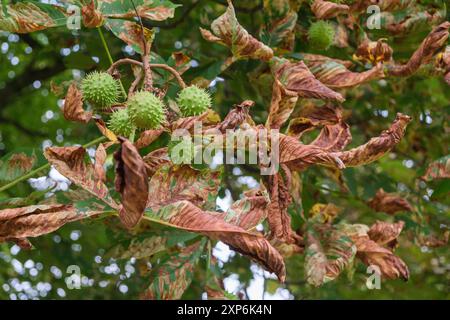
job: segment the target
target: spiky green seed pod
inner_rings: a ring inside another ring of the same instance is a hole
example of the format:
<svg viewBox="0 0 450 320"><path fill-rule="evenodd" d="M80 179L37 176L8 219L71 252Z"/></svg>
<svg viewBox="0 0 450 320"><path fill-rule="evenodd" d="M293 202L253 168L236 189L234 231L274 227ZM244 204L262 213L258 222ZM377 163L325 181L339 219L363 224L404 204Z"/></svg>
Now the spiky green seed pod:
<svg viewBox="0 0 450 320"><path fill-rule="evenodd" d="M108 128L112 131L117 135L123 136L125 137L129 137L134 129L134 127L131 121L129 114L128 109L124 108L125 109L120 109L117 111L113 112L108 123Z"/></svg>
<svg viewBox="0 0 450 320"><path fill-rule="evenodd" d="M184 117L193 116L201 114L211 107L211 98L208 92L194 85L183 89L179 94L177 100L178 105L181 112Z"/></svg>
<svg viewBox="0 0 450 320"><path fill-rule="evenodd" d="M135 126L142 129L157 129L161 125L165 118L164 105L162 101L152 93L145 91L141 91L136 93L130 97L127 103L130 117Z"/></svg>
<svg viewBox="0 0 450 320"><path fill-rule="evenodd" d="M109 74L105 72L99 72L95 71L87 75L82 81L81 86L83 97L85 100L92 104L93 107L97 109L105 109L118 102L120 86L117 80L116 80Z"/></svg>
<svg viewBox="0 0 450 320"><path fill-rule="evenodd" d="M308 31L308 38L310 43L313 47L318 49L325 50L329 48L333 43L335 35L335 31L332 25L325 21L320 20L314 23L312 23Z"/></svg>

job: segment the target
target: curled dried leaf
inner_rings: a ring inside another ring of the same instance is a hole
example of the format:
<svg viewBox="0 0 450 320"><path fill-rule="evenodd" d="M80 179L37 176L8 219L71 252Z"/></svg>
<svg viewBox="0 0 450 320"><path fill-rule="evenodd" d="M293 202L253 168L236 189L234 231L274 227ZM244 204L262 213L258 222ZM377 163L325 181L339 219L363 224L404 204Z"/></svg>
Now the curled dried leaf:
<svg viewBox="0 0 450 320"><path fill-rule="evenodd" d="M287 211L288 207L292 201L289 191L288 186L281 175L282 174L277 173L269 177L269 183L268 188L270 195L270 203L268 207L268 214L267 219L270 230L269 240L275 239L278 241L285 243L292 244L296 243L299 238L292 229L291 224L291 217Z"/></svg>
<svg viewBox="0 0 450 320"><path fill-rule="evenodd" d="M75 83L72 83L69 88L64 102L63 112L65 119L71 121L75 121L85 123L89 122L92 117L92 112L88 112L84 111L83 106L83 101L81 92L78 89Z"/></svg>
<svg viewBox="0 0 450 320"><path fill-rule="evenodd" d="M369 206L376 211L385 212L392 215L398 212L404 211L408 211L410 212L414 211L414 210L410 203L405 199L393 193L386 193L383 189L379 189L376 194L375 197L371 199L368 203Z"/></svg>
<svg viewBox="0 0 450 320"><path fill-rule="evenodd" d="M368 62L375 65L379 62L388 62L392 60L392 55L393 51L391 47L383 40L385 39L380 39L376 41L370 41L367 37L358 47L354 55L354 58L363 62Z"/></svg>
<svg viewBox="0 0 450 320"><path fill-rule="evenodd" d="M404 222L400 221L395 223L389 223L382 221L378 221L373 225L372 225L367 234L371 240L375 241L377 244L393 249L397 246L397 239L401 232L404 226Z"/></svg>
<svg viewBox="0 0 450 320"><path fill-rule="evenodd" d="M204 39L211 42L217 42L228 46L236 59L244 58L259 59L266 61L270 60L273 56L273 50L259 41L248 33L243 26L241 26L237 20L234 8L232 4L231 0L228 0L228 7L225 13L214 21L211 25L212 32L202 28L199 28Z"/></svg>
<svg viewBox="0 0 450 320"><path fill-rule="evenodd" d="M450 22L447 21L434 28L426 38L424 39L419 47L413 54L407 63L403 65L392 65L388 70L389 75L398 76L406 77L411 75L417 71L421 65L429 62L435 54L444 47L449 36Z"/></svg>
<svg viewBox="0 0 450 320"><path fill-rule="evenodd" d="M94 171L95 177L98 181L99 180L103 182L106 182L106 174L104 166L107 156L106 150L103 144L100 144L97 149L95 155Z"/></svg>
<svg viewBox="0 0 450 320"><path fill-rule="evenodd" d="M406 281L409 277L409 271L407 265L398 257L393 254L392 251L381 246L367 236L355 238L355 243L357 247L357 257L361 259L367 266L374 265L379 268L381 275L389 279L401 278Z"/></svg>
<svg viewBox="0 0 450 320"><path fill-rule="evenodd" d="M381 79L385 77L382 64L378 64L371 69L363 72L353 72L349 70L343 65L334 61L328 61L323 63L314 63L308 62L308 66L318 81L331 88L350 88L372 80Z"/></svg>
<svg viewBox="0 0 450 320"><path fill-rule="evenodd" d="M145 148L155 141L163 133L163 129L158 129L154 130L149 130L143 131L140 135L138 139L135 143L136 148L139 149Z"/></svg>
<svg viewBox="0 0 450 320"><path fill-rule="evenodd" d="M115 153L114 157L116 161L116 178L115 182L116 190L122 195L122 206L119 213L119 216L123 224L128 228L132 228L137 224L138 224L145 210L149 192L147 171L145 163L135 147L131 142L124 138L119 138L122 147Z"/></svg>
<svg viewBox="0 0 450 320"><path fill-rule="evenodd" d="M349 12L349 6L344 4L340 4L328 1L320 0L314 0L311 6L311 9L315 16L319 19L328 19L333 18L341 14L345 14Z"/></svg>
<svg viewBox="0 0 450 320"><path fill-rule="evenodd" d="M236 128L245 122L250 123L254 123L249 114L249 109L254 106L255 102L250 100L246 100L241 103L233 106L234 108L230 111L222 122L218 124L216 128L223 133L225 133L227 129L234 129Z"/></svg>
<svg viewBox="0 0 450 320"><path fill-rule="evenodd" d="M365 144L347 151L337 152L333 153L332 155L341 159L342 162L348 167L363 165L375 161L381 157L398 143L404 135L407 124L411 121L410 117L404 114L398 113L395 120L389 129L386 130L378 137L373 138Z"/></svg>

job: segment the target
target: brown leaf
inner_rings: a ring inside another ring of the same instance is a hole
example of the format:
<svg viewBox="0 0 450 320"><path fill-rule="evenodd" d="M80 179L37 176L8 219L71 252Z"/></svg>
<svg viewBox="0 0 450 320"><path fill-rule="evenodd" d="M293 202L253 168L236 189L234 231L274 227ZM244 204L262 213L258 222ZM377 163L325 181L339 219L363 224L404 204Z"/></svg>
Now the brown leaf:
<svg viewBox="0 0 450 320"><path fill-rule="evenodd" d="M436 248L446 246L448 243L450 235L450 231L446 230L444 233L441 237L437 237L436 235L420 235L417 239L418 243L422 246L426 246L432 248Z"/></svg>
<svg viewBox="0 0 450 320"><path fill-rule="evenodd" d="M92 112L88 112L84 111L83 106L83 101L81 92L78 89L75 83L72 83L69 88L64 102L63 112L65 119L71 121L75 121L85 123L89 122L92 117Z"/></svg>
<svg viewBox="0 0 450 320"><path fill-rule="evenodd" d="M144 156L143 159L146 165L148 176L150 177L162 166L171 163L170 159L168 155L168 149L169 148L165 147L163 148L157 149Z"/></svg>
<svg viewBox="0 0 450 320"><path fill-rule="evenodd" d="M383 189L379 189L376 194L374 198L371 199L368 203L369 206L376 211L385 212L392 215L398 212L404 211L408 211L410 212L414 211L414 210L410 203L405 199L399 196L394 193L386 193Z"/></svg>
<svg viewBox="0 0 450 320"><path fill-rule="evenodd" d="M238 226L246 230L249 230L254 228L264 220L266 219L268 212L267 207L269 202L267 196L259 193L257 194L248 195L241 199L233 203L229 209L225 212L219 213L215 213L211 212L211 214L214 214L228 223Z"/></svg>
<svg viewBox="0 0 450 320"><path fill-rule="evenodd" d="M437 160L432 162L428 167L425 173L421 178L426 181L429 181L437 179L449 179L450 177L450 155L447 155Z"/></svg>
<svg viewBox="0 0 450 320"><path fill-rule="evenodd" d="M310 98L330 100L336 100L342 103L345 99L340 94L328 88L315 77L308 68L303 61L292 63L285 59L277 59L273 72L276 80L278 80L282 87L290 92L297 93L298 97L305 98Z"/></svg>
<svg viewBox="0 0 450 320"><path fill-rule="evenodd" d="M393 51L391 47L386 43L385 43L384 39L380 39L376 41L370 41L367 37L358 47L354 55L354 58L363 62L369 62L375 66L378 62L388 62L392 60L392 55Z"/></svg>
<svg viewBox="0 0 450 320"><path fill-rule="evenodd" d="M163 129L158 129L154 130L146 130L141 133L139 139L135 142L135 146L137 149L141 149L148 146L158 139L161 134L163 133Z"/></svg>
<svg viewBox="0 0 450 320"><path fill-rule="evenodd" d="M278 59L275 64L272 71L274 75L275 79L273 87L271 106L267 123L272 128L280 128L284 122L288 119L294 109L297 102L298 98L310 98L342 101L346 100L340 94L333 91L317 80L302 61L296 63L292 63L285 59Z"/></svg>
<svg viewBox="0 0 450 320"><path fill-rule="evenodd" d="M269 240L276 239L276 240L290 244L296 243L299 238L292 229L291 224L291 218L287 210L292 200L288 190L289 186L283 179L280 173L277 173L269 177L269 184L268 188L270 195L270 203L268 207L268 214L267 219L270 230ZM288 176L291 173L287 173Z"/></svg>
<svg viewBox="0 0 450 320"><path fill-rule="evenodd" d="M441 24L433 29L428 36L424 39L419 47L413 54L407 63L403 65L392 65L388 70L389 75L398 76L406 77L411 75L417 71L421 65L430 62L431 58L440 50L445 46L449 35L450 22L446 21Z"/></svg>
<svg viewBox="0 0 450 320"><path fill-rule="evenodd" d="M95 212L78 212L74 207L67 205L35 205L33 206L11 209L0 210L0 241L18 241L25 245L26 237L36 237L41 235L50 233L58 229L65 224L71 222L83 219L98 213Z"/></svg>
<svg viewBox="0 0 450 320"><path fill-rule="evenodd" d="M332 58L331 58L327 56L316 54L302 53L301 55L306 65L310 65L322 64L331 61L342 65L347 68L351 68L353 66L353 62L348 60L343 60Z"/></svg>
<svg viewBox="0 0 450 320"><path fill-rule="evenodd" d="M253 122L249 114L249 109L255 104L254 101L246 100L241 103L233 106L234 108L230 111L222 122L218 124L217 129L224 133L225 133L227 129L234 129L241 125L242 123L247 122Z"/></svg>
<svg viewBox="0 0 450 320"><path fill-rule="evenodd" d="M314 104L310 105L304 105L300 112L300 117L292 119L290 123L287 131L289 136L293 136L299 138L305 133L319 126L332 125L338 124L342 119L342 108L329 103L323 106L319 107Z"/></svg>
<svg viewBox="0 0 450 320"><path fill-rule="evenodd" d="M108 188L96 174L92 163L85 163L86 150L80 146L78 147L50 147L45 150L44 155L51 164L63 175L74 183L109 205L113 208L118 208L118 206L110 196Z"/></svg>
<svg viewBox="0 0 450 320"><path fill-rule="evenodd" d="M133 228L141 219L145 209L149 193L147 172L145 163L135 147L131 142L124 138L120 137L121 146L119 150L115 153L114 157L116 161L116 179L115 183L116 189L122 196L122 206L119 213L119 216L123 224L128 228Z"/></svg>
<svg viewBox="0 0 450 320"><path fill-rule="evenodd" d="M378 244L382 246L387 247L393 250L397 245L397 239L401 232L404 226L404 222L400 221L395 223L389 223L382 221L378 221L373 225L372 225L368 232L369 238L374 241Z"/></svg>
<svg viewBox="0 0 450 320"><path fill-rule="evenodd" d="M314 0L311 6L311 9L317 19L328 19L333 18L341 14L348 13L349 11L349 6L332 2L320 0Z"/></svg>
<svg viewBox="0 0 450 320"><path fill-rule="evenodd" d="M317 164L338 168L342 169L346 167L337 154L333 152L328 152L319 147L311 145L306 145L297 140L296 138L287 136L280 134L279 144L280 160L280 164L285 164L292 170L296 170L301 171L312 165Z"/></svg>
<svg viewBox="0 0 450 320"><path fill-rule="evenodd" d="M88 4L83 6L81 11L82 11L83 24L88 28L93 28L100 27L104 22L104 18L101 12L97 10L96 9L94 0L93 0Z"/></svg>
<svg viewBox="0 0 450 320"><path fill-rule="evenodd" d="M232 4L231 0L228 0L228 7L225 13L214 21L211 25L212 34L210 31L200 28L201 33L204 39L211 42L217 42L228 46L236 59L244 58L259 59L266 61L270 60L273 56L273 52L271 48L265 45L252 36L241 26L237 20L234 8Z"/></svg>
<svg viewBox="0 0 450 320"><path fill-rule="evenodd" d="M189 231L202 234L211 238L219 240L227 244L234 250L240 253L248 256L265 267L268 271L273 272L277 275L280 281L284 282L285 276L285 267L283 259L277 250L273 248L270 244L261 234L251 233L239 227L226 222L219 218L200 209L188 201L179 201L162 208L157 216L163 217L171 224L179 228Z"/></svg>
<svg viewBox="0 0 450 320"><path fill-rule="evenodd" d="M175 165L169 164L160 167L152 177L149 184L149 194L147 206L155 210L162 206L181 200L188 200L196 205L200 206L206 203L210 197L214 196L218 191L220 180L220 171L201 171L195 170L187 165Z"/></svg>
<svg viewBox="0 0 450 320"><path fill-rule="evenodd" d="M95 156L94 170L95 178L105 183L106 181L106 173L104 167L104 166L107 156L106 150L103 144L99 144L96 151Z"/></svg>
<svg viewBox="0 0 450 320"><path fill-rule="evenodd" d="M332 156L340 158L344 164L348 167L363 165L375 161L380 158L400 141L404 134L407 124L412 120L409 116L399 113L398 112L396 118L390 128L382 132L380 136L371 139L365 144L347 151L337 152L333 153Z"/></svg>
<svg viewBox="0 0 450 320"><path fill-rule="evenodd" d="M371 69L360 73L350 71L343 65L334 61L328 61L323 63L316 63L308 62L307 64L311 71L318 80L328 87L333 88L350 88L372 80L384 78L383 64L378 64Z"/></svg>
<svg viewBox="0 0 450 320"><path fill-rule="evenodd" d="M400 258L396 256L388 249L384 248L371 239L367 236L363 236L355 239L355 243L357 247L357 257L361 259L367 266L374 265L380 268L381 275L389 279L401 278L406 281L409 277L409 271L407 266Z"/></svg>

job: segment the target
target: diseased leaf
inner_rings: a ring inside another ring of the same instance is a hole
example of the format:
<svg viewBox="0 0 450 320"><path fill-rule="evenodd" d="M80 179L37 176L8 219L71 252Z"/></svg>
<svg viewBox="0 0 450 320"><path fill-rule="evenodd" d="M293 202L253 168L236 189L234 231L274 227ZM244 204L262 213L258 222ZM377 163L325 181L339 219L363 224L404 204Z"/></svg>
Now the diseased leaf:
<svg viewBox="0 0 450 320"><path fill-rule="evenodd" d="M107 156L106 150L103 144L99 144L99 146L98 146L95 154L94 173L96 180L99 180L105 183L106 183L106 174L104 166Z"/></svg>
<svg viewBox="0 0 450 320"><path fill-rule="evenodd" d="M92 112L88 112L84 111L83 106L83 100L81 92L78 89L75 83L72 83L69 88L64 102L63 112L65 119L71 121L75 121L85 123L89 122L92 117Z"/></svg>
<svg viewBox="0 0 450 320"><path fill-rule="evenodd" d="M108 188L96 175L94 167L90 162L88 163L85 161L86 151L83 147L50 147L45 150L44 154L47 159L59 172L70 180L75 184L93 195L107 204L112 208L116 209L118 206L115 201L111 197Z"/></svg>
<svg viewBox="0 0 450 320"><path fill-rule="evenodd" d="M308 229L306 237L305 268L307 282L315 286L319 286L337 278L344 269L352 263L356 253L356 247L351 239L343 232L331 225L316 225L313 223Z"/></svg>
<svg viewBox="0 0 450 320"><path fill-rule="evenodd" d="M450 22L446 21L441 24L433 29L428 36L424 39L419 47L413 54L407 63L403 65L395 65L389 66L388 71L389 75L406 77L411 75L417 71L422 64L428 63L435 54L444 47L447 41L449 34Z"/></svg>
<svg viewBox="0 0 450 320"><path fill-rule="evenodd" d="M369 206L376 211L384 212L392 215L398 212L404 211L408 211L410 212L414 211L414 210L410 203L405 199L399 196L394 193L386 193L383 189L379 189L376 194L374 198L371 199L368 203Z"/></svg>
<svg viewBox="0 0 450 320"><path fill-rule="evenodd" d="M65 8L61 6L46 4L39 1L21 1L14 4L10 4L6 6L7 15L0 9L0 30L16 33L28 33L46 29L52 27L65 26L67 22L67 18L68 14Z"/></svg>
<svg viewBox="0 0 450 320"><path fill-rule="evenodd" d="M310 98L342 101L346 100L338 93L333 91L317 80L302 61L296 63L292 63L285 59L278 59L272 68L275 79L273 86L272 98L269 115L267 123L272 128L279 128L289 117L294 109L297 102L298 98Z"/></svg>
<svg viewBox="0 0 450 320"><path fill-rule="evenodd" d="M145 163L133 144L125 138L119 137L121 144L120 149L115 153L114 157L116 161L116 176L115 185L116 191L120 193L122 197L122 205L119 212L119 216L123 224L128 228L132 228L138 224L144 213L149 193L149 188L147 172Z"/></svg>
<svg viewBox="0 0 450 320"><path fill-rule="evenodd" d="M179 243L190 240L197 236L197 235L191 233L176 231L168 231L156 234L152 233L150 234L146 233L135 236L129 241L124 242L117 245L112 248L106 253L105 257L112 257L118 259L128 259L133 258L140 259L149 257L159 252L167 250L169 248L174 246Z"/></svg>
<svg viewBox="0 0 450 320"><path fill-rule="evenodd" d="M244 123L244 122L253 124L253 120L251 118L249 114L249 109L255 105L254 101L250 100L246 100L241 103L233 106L234 107L227 115L223 121L216 126L216 129L220 130L223 133L230 129L235 129Z"/></svg>
<svg viewBox="0 0 450 320"><path fill-rule="evenodd" d="M187 200L198 206L202 206L214 199L218 191L221 177L221 171L208 170L200 171L192 169L189 165L174 165L168 164L160 167L152 177L149 183L149 194L147 206L155 210L160 207L181 200Z"/></svg>
<svg viewBox="0 0 450 320"><path fill-rule="evenodd" d="M142 26L138 23L135 22L117 19L108 19L106 25L116 36L130 46L137 52L141 54L145 52L146 48L148 53L150 51L150 47L152 43L154 35L153 31L149 29L144 27L144 38L142 35Z"/></svg>
<svg viewBox="0 0 450 320"><path fill-rule="evenodd" d="M270 1L263 1L265 20L265 27L262 28L260 35L261 40L270 47L276 47L285 50L291 51L294 47L295 33L294 31L298 16L293 4L286 0L276 2Z"/></svg>
<svg viewBox="0 0 450 320"><path fill-rule="evenodd" d="M154 141L158 139L161 134L163 133L163 129L157 129L155 130L146 130L141 133L138 139L135 143L135 145L137 149L141 149L146 147L153 143Z"/></svg>
<svg viewBox="0 0 450 320"><path fill-rule="evenodd" d="M401 278L408 281L409 275L409 271L407 265L398 257L393 254L393 250L397 242L397 238L403 227L403 222L392 224L383 222L379 222L370 228L364 225L342 225L342 229L354 242L357 248L357 256L364 264L377 266L380 270L381 275L389 279Z"/></svg>
<svg viewBox="0 0 450 320"><path fill-rule="evenodd" d="M255 59L260 59L266 61L270 60L273 56L273 50L259 41L248 33L243 26L241 26L237 20L234 8L232 4L231 0L228 0L228 7L225 13L214 21L211 25L212 33L206 29L200 28L201 33L204 39L211 42L217 42L229 47L233 55L237 59L244 59L248 58Z"/></svg>
<svg viewBox="0 0 450 320"><path fill-rule="evenodd" d="M18 239L24 243L27 237L35 237L53 232L65 224L99 214L99 212L80 212L70 205L35 205L33 206L10 209L0 210L0 242L13 240L14 241Z"/></svg>
<svg viewBox="0 0 450 320"><path fill-rule="evenodd" d="M152 282L142 296L143 299L154 300L173 300L180 299L185 291L189 286L193 277L194 268L198 261L205 245L203 240L183 249L177 254L173 255L167 260L161 264L155 272Z"/></svg>
<svg viewBox="0 0 450 320"><path fill-rule="evenodd" d="M345 14L349 12L349 6L342 4L321 0L314 0L312 4L311 5L311 9L317 19L328 19L333 18L341 14Z"/></svg>
<svg viewBox="0 0 450 320"><path fill-rule="evenodd" d="M381 79L385 77L383 67L380 63L369 70L359 73L350 71L343 65L334 61L328 61L323 63L315 63L309 62L307 65L312 73L318 81L331 88L350 88L372 80Z"/></svg>
<svg viewBox="0 0 450 320"><path fill-rule="evenodd" d="M380 158L397 144L404 135L407 124L411 121L411 117L397 112L396 118L390 128L382 132L381 136L370 139L366 144L347 151L337 152L332 155L340 158L347 167L357 166L370 163Z"/></svg>
<svg viewBox="0 0 450 320"><path fill-rule="evenodd" d="M355 59L365 62L369 62L373 65L375 65L379 62L388 62L392 60L392 56L393 52L392 48L383 40L385 39L380 39L377 41L370 41L367 37L358 47L354 55Z"/></svg>
<svg viewBox="0 0 450 320"><path fill-rule="evenodd" d="M432 162L428 167L422 179L429 181L437 179L449 179L450 177L450 155L447 155L437 160Z"/></svg>
<svg viewBox="0 0 450 320"><path fill-rule="evenodd" d="M185 200L169 204L158 211L147 211L146 214L150 217L162 220L177 228L192 232L199 233L214 239L219 240L229 245L232 249L249 257L264 266L267 270L276 274L282 282L285 278L285 269L284 262L281 256L261 234L249 232L238 226L226 222L213 214L203 211L188 201Z"/></svg>
<svg viewBox="0 0 450 320"><path fill-rule="evenodd" d="M104 23L104 18L101 12L96 9L95 2L94 0L90 0L92 1L86 5L83 6L81 11L82 13L83 23L86 27L90 28L94 28L99 27Z"/></svg>
<svg viewBox="0 0 450 320"><path fill-rule="evenodd" d="M287 211L289 206L292 201L289 191L289 177L287 183L283 178L279 172L269 177L269 183L268 188L270 195L270 203L268 207L268 214L267 219L270 230L269 240L275 239L278 241L285 243L292 244L296 243L299 238L292 229L291 224L291 217ZM290 177L290 172L285 167L285 174Z"/></svg>
<svg viewBox="0 0 450 320"><path fill-rule="evenodd" d="M268 195L260 192L254 194L250 194L239 200L233 203L227 211L222 213L214 212L210 212L213 214L222 219L226 222L240 227L246 230L250 230L254 228L261 223L267 218L267 206L269 202Z"/></svg>
<svg viewBox="0 0 450 320"><path fill-rule="evenodd" d="M37 166L39 161L34 149L28 150L23 149L23 152L9 153L4 156L0 159L0 181L8 182L13 180L27 173Z"/></svg>
<svg viewBox="0 0 450 320"><path fill-rule="evenodd" d="M129 1L121 0L117 1L105 0L98 0L98 8L106 18L125 19L130 19L136 17L136 12L141 18L156 21L163 21L170 18L173 18L175 9L181 5L175 4L168 0L137 0Z"/></svg>

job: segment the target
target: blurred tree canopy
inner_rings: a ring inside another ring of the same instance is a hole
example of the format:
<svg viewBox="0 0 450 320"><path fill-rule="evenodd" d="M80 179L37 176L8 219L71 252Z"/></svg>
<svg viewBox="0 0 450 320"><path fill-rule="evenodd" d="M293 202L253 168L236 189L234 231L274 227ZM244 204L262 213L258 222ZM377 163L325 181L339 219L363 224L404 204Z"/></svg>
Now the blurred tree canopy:
<svg viewBox="0 0 450 320"><path fill-rule="evenodd" d="M33 248L28 250L13 242L0 243L0 299L137 299L156 280L154 271L172 259L183 261L172 274L193 280L180 297L187 299L205 298L205 286L216 293L223 277L227 298L343 299L450 299L450 258L447 244L450 220L449 137L450 85L445 80L450 70L450 50L447 31L445 39L423 56L415 70L401 70L435 27L450 20L444 0L381 1L382 22L380 29L367 29L366 21L372 14L365 11L371 1L347 0L337 1L267 0L233 1L237 21L259 43L249 52L244 52L235 37L227 38L210 25L227 10L229 3L220 0L148 1L174 11L174 16L167 19L154 18L157 14L142 15L144 26L152 31L151 62L186 68L180 71L185 82L208 88L213 100L212 109L223 119L242 101L251 100L256 103L248 110L255 124L266 124L273 101L274 75L279 65L293 64L286 69L294 71L294 64L303 60L316 78L346 100L342 103L335 100L331 104L342 106L341 115L350 129L352 139L346 150L360 146L390 127L399 112L412 117L403 137L384 157L365 165L336 170L317 165L293 174L290 190L293 200L287 209L293 232L304 240L300 249L290 244L271 243L282 253L286 267L286 279L283 284L244 255L224 252L227 246L214 240L147 220L131 233L122 227L117 216L93 218L67 224L54 232L36 238L30 237ZM99 20L94 27L70 30L64 24L32 32L14 31L8 23L8 8L31 1L3 1L0 28L0 209L13 208L52 203L54 199L76 199L79 209L96 202L85 197L85 192L54 169L47 168L7 189L1 188L27 173L22 170L11 171L7 165L14 154L24 153L35 160L30 171L48 163L43 154L44 148L83 145L100 137L101 133L93 120L85 124L67 121L63 115L64 97L72 81L79 83L86 74L95 70L107 70L111 65L108 54L115 60L126 58L141 60L138 42L128 44L118 37L125 35L110 30L119 19ZM409 281L382 279L380 290L369 290L366 285L367 266L357 259L347 262L339 277L317 287L309 281L307 256L309 227L313 216L333 216L333 225L354 224L374 225L378 221L404 224L395 253L409 268ZM258 188L265 183L255 165L222 165L215 210L225 210L248 190ZM305 111L324 106L323 98L300 95L287 119L279 127L281 132L287 134L290 119L307 119ZM333 43L327 49L314 47L307 29L318 20L328 21L335 31ZM179 86L166 70L152 69L155 86L165 88L167 99L175 102ZM325 74L334 71L315 61L324 56L334 59L350 72L333 79ZM82 275L80 289L67 289L68 266L78 266ZM309 126L300 139L306 144L315 140L326 122ZM170 140L170 134L166 133L140 151L142 155L166 146ZM107 182L114 182L114 158L109 151L105 162ZM127 90L133 81L133 68L120 68L122 84ZM364 81L351 78L381 65L385 76L373 75ZM265 45L279 61L251 57L261 53ZM71 1L40 1L64 7ZM266 220L256 229L269 233L269 224ZM167 236L168 240L158 244L144 241ZM184 252L204 248L195 255L182 256ZM90 158L94 157L96 144L87 148ZM430 171L429 166L439 160L442 166ZM192 264L196 266L186 271L180 267ZM80 5L87 6L90 1L81 1ZM111 191L114 198L119 199L117 192ZM355 83L340 86L347 80ZM130 243L139 247L131 251ZM298 82L309 76L305 73ZM281 76L276 80L288 81Z"/></svg>

